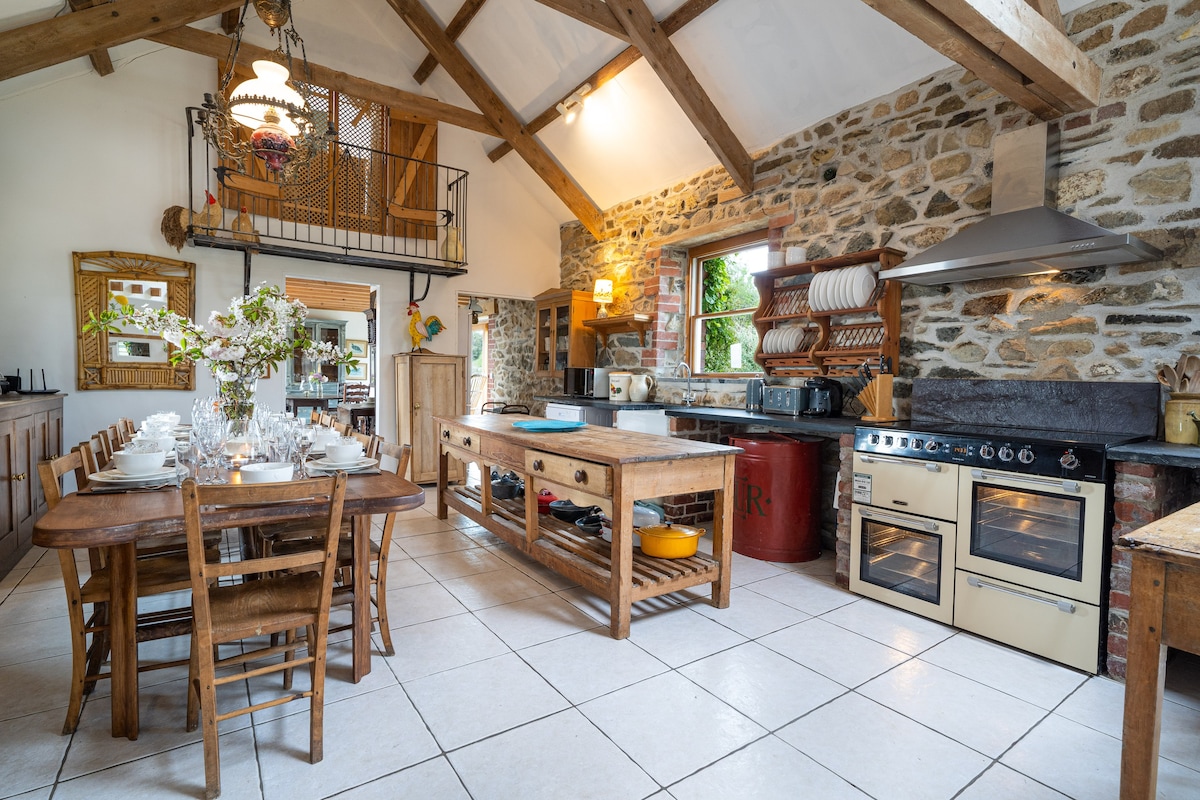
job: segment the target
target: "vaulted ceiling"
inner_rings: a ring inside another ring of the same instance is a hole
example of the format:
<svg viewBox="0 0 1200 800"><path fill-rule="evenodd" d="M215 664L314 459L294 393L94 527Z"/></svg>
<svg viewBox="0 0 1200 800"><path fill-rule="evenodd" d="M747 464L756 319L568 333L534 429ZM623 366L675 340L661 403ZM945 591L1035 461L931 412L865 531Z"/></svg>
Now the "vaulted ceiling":
<svg viewBox="0 0 1200 800"><path fill-rule="evenodd" d="M1100 70L1062 32L1060 14L1083 5L1085 0L731 0L294 0L293 13L317 82L382 101L395 108L483 134L480 143L500 169L520 160L519 174L563 221L575 217L598 232L602 209L657 189L714 164L724 165L734 185L747 192L753 186L752 153L831 114L886 93L957 61L1011 99L1044 119L1095 106ZM229 50L222 23L241 10L241 0L7 0L0 9L0 97L86 70L108 75L129 60L166 45L220 58ZM555 107L586 83L592 88L580 113L569 121ZM271 48L269 32L250 12L244 41Z"/></svg>

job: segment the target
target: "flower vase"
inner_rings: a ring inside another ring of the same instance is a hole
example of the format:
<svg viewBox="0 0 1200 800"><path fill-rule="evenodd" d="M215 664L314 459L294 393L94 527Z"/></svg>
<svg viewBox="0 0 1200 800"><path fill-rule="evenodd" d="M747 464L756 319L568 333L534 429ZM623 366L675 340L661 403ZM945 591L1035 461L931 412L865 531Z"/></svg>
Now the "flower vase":
<svg viewBox="0 0 1200 800"><path fill-rule="evenodd" d="M228 420L253 418L258 377L257 373L236 373L229 372L216 374L220 407Z"/></svg>

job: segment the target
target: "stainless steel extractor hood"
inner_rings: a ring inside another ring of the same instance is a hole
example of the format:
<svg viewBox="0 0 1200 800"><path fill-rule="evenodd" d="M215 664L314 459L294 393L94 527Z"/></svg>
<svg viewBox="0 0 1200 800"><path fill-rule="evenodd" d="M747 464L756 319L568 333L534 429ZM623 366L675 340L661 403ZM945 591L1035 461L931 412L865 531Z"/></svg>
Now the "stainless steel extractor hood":
<svg viewBox="0 0 1200 800"><path fill-rule="evenodd" d="M1052 178L1057 161L1057 132L1042 124L994 136L992 214L922 253L880 273L880 278L924 285L934 285L970 280L1026 275L1161 259L1162 251L1130 234L1117 234L1062 213L1049 205L1057 188Z"/></svg>

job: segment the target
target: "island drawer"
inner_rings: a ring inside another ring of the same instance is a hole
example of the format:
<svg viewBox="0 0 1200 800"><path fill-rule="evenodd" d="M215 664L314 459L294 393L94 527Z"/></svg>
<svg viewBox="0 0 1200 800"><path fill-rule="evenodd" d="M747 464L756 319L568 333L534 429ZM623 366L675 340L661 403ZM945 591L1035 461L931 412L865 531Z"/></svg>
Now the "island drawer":
<svg viewBox="0 0 1200 800"><path fill-rule="evenodd" d="M439 442L476 453L480 453L480 434L472 430L442 423L440 425Z"/></svg>
<svg viewBox="0 0 1200 800"><path fill-rule="evenodd" d="M529 475L539 477L551 482L580 489L592 494L611 498L613 484L612 469L605 465L559 455L550 454L530 449L525 456L525 468Z"/></svg>

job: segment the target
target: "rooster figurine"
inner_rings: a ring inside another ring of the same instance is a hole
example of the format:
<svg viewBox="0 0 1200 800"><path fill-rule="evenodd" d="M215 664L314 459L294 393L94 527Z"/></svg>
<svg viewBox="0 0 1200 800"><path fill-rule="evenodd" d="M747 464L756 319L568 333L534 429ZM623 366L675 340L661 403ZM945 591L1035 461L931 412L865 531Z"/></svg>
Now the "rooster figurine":
<svg viewBox="0 0 1200 800"><path fill-rule="evenodd" d="M175 205L164 210L160 228L163 235L168 243L180 250L186 242L189 217L193 226L196 230L220 228L223 220L223 210L213 195L205 189L206 203L201 211L192 213L186 207Z"/></svg>
<svg viewBox="0 0 1200 800"><path fill-rule="evenodd" d="M413 345L412 351L421 351L423 342L432 340L432 338L446 328L440 319L435 315L423 319L416 301L411 301L408 306L408 313L410 317L409 330Z"/></svg>

